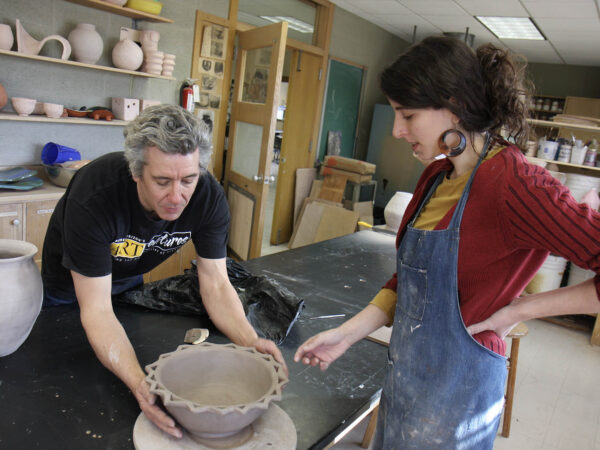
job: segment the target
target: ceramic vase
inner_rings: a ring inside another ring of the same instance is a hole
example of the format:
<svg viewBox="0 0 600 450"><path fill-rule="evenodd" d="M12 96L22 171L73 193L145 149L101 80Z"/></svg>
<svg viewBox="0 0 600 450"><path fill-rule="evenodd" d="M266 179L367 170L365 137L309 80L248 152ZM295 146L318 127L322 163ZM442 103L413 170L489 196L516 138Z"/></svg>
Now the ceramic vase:
<svg viewBox="0 0 600 450"><path fill-rule="evenodd" d="M143 51L135 42L129 39L125 39L118 42L113 49L112 56L113 65L118 68L129 70L137 70L142 65L143 59Z"/></svg>
<svg viewBox="0 0 600 450"><path fill-rule="evenodd" d="M413 194L407 192L397 191L387 204L384 210L384 217L388 228L392 230L397 231L399 227L406 209L409 203L412 198Z"/></svg>
<svg viewBox="0 0 600 450"><path fill-rule="evenodd" d="M5 50L11 50L14 42L14 37L11 29L9 25L5 24L0 24L0 49Z"/></svg>
<svg viewBox="0 0 600 450"><path fill-rule="evenodd" d="M41 309L43 294L42 281L39 269L33 259L38 250L36 246L25 241L6 239L0 239L0 292L3 292L0 296L0 358L16 351L27 338L37 318Z"/></svg>
<svg viewBox="0 0 600 450"><path fill-rule="evenodd" d="M68 38L72 48L75 60L83 63L94 64L99 60L103 50L103 42L101 36L95 29L94 25L85 23L81 23L69 33Z"/></svg>

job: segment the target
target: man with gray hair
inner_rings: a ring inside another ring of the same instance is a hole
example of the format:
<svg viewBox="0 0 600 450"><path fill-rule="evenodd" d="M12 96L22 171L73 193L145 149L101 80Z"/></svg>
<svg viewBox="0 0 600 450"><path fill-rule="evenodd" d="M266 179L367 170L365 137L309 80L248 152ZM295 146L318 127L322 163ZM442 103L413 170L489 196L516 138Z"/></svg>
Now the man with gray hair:
<svg viewBox="0 0 600 450"><path fill-rule="evenodd" d="M229 211L223 189L206 169L211 154L209 126L179 106L160 105L147 109L125 128L125 151L103 155L80 169L75 175L52 215L44 244L42 268L45 306L78 302L82 324L91 345L100 361L130 388L144 413L162 430L176 437L183 435L174 420L156 405L132 346L123 328L113 313L111 296L125 291L142 283L142 275L155 267L192 239L197 253L197 267L200 292L204 306L215 326L236 344L254 347L261 352L271 354L286 367L281 354L274 342L259 337L246 318L243 307L228 277L226 267L226 247L229 223Z"/></svg>

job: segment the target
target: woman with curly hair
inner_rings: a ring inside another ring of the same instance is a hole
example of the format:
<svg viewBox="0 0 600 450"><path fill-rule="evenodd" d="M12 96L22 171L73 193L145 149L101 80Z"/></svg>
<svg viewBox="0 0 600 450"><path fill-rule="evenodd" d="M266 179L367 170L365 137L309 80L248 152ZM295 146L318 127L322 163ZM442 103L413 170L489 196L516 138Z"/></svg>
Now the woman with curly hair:
<svg viewBox="0 0 600 450"><path fill-rule="evenodd" d="M414 156L424 161L434 160L423 172L397 234L397 271L366 308L339 327L315 335L299 347L294 360L325 369L350 346L384 324L393 328L374 444L375 449L492 448L504 402L506 368L504 336L518 323L536 317L600 312L600 275L581 284L523 297L521 293L551 252L568 259L582 267L600 273L600 214L584 204L578 204L567 189L542 168L528 163L519 147L527 138L528 95L525 88L524 65L508 52L487 44L474 51L462 42L448 37L431 37L410 48L381 74L381 86L395 112L393 136L410 142Z"/></svg>

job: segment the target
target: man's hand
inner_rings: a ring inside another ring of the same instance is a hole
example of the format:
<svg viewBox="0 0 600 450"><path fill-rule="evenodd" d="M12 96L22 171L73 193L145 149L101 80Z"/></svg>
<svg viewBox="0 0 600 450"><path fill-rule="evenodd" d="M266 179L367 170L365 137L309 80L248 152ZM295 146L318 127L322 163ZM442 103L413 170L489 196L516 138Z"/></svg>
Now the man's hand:
<svg viewBox="0 0 600 450"><path fill-rule="evenodd" d="M137 400L141 409L149 420L150 420L161 430L177 438L182 438L182 431L175 425L175 421L163 411L160 407L156 405L156 396L149 391L149 386L145 379L142 379L133 393Z"/></svg>
<svg viewBox="0 0 600 450"><path fill-rule="evenodd" d="M279 349L274 342L266 339L259 338L254 342L253 347L259 352L272 355L276 361L282 365L287 376L288 374L288 369L284 359Z"/></svg>

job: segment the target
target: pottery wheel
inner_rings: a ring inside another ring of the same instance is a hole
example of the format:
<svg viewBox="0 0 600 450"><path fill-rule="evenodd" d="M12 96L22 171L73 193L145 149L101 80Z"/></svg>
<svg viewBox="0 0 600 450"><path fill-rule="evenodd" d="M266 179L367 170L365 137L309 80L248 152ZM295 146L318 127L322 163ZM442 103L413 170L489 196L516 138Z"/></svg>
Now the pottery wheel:
<svg viewBox="0 0 600 450"><path fill-rule="evenodd" d="M271 404L265 413L250 426L254 432L246 442L239 446L231 447L237 450L256 450L268 448L275 450L292 450L296 448L297 439L295 425L289 416L277 405ZM134 445L137 450L169 450L173 449L190 450L209 450L215 447L207 447L193 440L184 430L182 439L176 439L165 433L155 426L144 414L140 413L134 425L133 438Z"/></svg>

